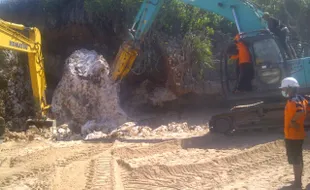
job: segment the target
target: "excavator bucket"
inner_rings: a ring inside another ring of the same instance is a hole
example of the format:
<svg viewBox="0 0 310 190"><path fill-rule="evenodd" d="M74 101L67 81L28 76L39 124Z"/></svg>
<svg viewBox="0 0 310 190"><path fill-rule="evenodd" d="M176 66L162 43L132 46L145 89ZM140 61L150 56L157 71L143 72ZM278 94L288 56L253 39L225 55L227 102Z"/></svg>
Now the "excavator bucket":
<svg viewBox="0 0 310 190"><path fill-rule="evenodd" d="M132 67L133 64L135 60L138 55L138 49L133 48L133 46L129 43L131 42L124 42L120 48L115 60L114 59L113 67L114 65L114 70L112 76L113 80L116 81L123 78L125 76L126 76Z"/></svg>

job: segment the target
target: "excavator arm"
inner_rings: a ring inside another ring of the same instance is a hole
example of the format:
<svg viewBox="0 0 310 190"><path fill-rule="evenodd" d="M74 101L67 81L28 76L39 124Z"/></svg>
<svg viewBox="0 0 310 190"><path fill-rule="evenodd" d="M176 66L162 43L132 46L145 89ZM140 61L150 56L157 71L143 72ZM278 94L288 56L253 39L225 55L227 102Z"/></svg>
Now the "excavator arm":
<svg viewBox="0 0 310 190"><path fill-rule="evenodd" d="M141 42L153 23L160 9L164 2L164 0L144 0L138 13L135 19L132 27L129 31L130 39L126 41L122 44L116 57L113 64L114 68L112 75L113 80L117 81L127 75L131 68L139 52ZM255 34L255 32L267 29L266 23L261 18L264 13L260 10L253 4L246 0L179 0L185 3L222 16L235 24L238 30L239 34Z"/></svg>
<svg viewBox="0 0 310 190"><path fill-rule="evenodd" d="M32 27L26 27L23 25L8 22L0 19L0 47L21 52L24 52L28 54L28 61L30 73L32 89L35 102L36 106L39 106L41 112L41 116L44 117L46 116L46 112L49 107L46 101L46 97L45 93L46 87L46 82L44 69L43 58L41 47L41 34L38 28ZM28 37L17 31L28 31L30 36Z"/></svg>

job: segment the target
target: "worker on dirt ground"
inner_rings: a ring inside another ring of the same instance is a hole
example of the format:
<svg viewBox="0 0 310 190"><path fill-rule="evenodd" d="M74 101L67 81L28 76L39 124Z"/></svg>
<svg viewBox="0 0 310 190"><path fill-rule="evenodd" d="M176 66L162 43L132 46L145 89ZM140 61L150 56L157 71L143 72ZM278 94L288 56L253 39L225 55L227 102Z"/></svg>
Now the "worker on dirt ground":
<svg viewBox="0 0 310 190"><path fill-rule="evenodd" d="M230 56L230 59L233 59L238 60L238 66L236 70L238 78L237 85L235 92L253 91L252 90L252 81L254 77L254 70L253 65L251 61L251 58L250 53L246 45L240 40L240 36L241 35L237 34L234 39L234 42L236 46L237 50L235 55Z"/></svg>
<svg viewBox="0 0 310 190"><path fill-rule="evenodd" d="M280 88L282 90L282 94L287 100L284 113L284 128L285 144L288 163L293 166L294 175L295 179L293 186L297 188L301 188L302 184L303 160L302 149L305 136L304 123L305 118L308 105L308 101L303 96L299 95L297 91L299 87L299 83L295 78L291 77L283 78Z"/></svg>
<svg viewBox="0 0 310 190"><path fill-rule="evenodd" d="M267 23L268 25L269 30L276 36L278 37L279 41L284 49L289 59L293 59L294 52L291 50L288 44L288 39L289 31L286 25L285 25L279 20L271 16L270 15L268 12L265 12L262 17Z"/></svg>

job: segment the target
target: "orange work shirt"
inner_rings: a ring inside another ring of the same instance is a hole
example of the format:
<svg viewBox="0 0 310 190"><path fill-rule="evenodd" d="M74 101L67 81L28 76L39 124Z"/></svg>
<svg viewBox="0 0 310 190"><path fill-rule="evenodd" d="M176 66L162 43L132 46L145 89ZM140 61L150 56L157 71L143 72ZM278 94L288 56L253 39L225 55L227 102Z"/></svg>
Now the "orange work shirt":
<svg viewBox="0 0 310 190"><path fill-rule="evenodd" d="M237 41L236 44L239 54L237 55L231 56L231 59L238 59L239 57L239 64L248 63L250 63L251 62L250 53L247 47L243 42L237 40L241 39L240 38L240 37L238 33L235 38L233 39Z"/></svg>
<svg viewBox="0 0 310 190"><path fill-rule="evenodd" d="M286 139L298 140L304 139L306 135L305 133L304 126L304 121L306 117L306 113L308 104L308 101L300 95L296 95L288 100L287 101L285 108L284 115L284 134ZM295 122L299 125L299 128L294 128L290 126L291 121L294 116L296 112L301 112L305 113Z"/></svg>

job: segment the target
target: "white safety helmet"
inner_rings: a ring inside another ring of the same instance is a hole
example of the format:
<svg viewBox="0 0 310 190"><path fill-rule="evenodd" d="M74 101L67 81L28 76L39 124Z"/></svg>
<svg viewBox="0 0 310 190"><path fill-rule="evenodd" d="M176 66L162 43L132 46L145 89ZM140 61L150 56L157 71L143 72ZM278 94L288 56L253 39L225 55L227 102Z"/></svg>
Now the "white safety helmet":
<svg viewBox="0 0 310 190"><path fill-rule="evenodd" d="M281 86L278 88L283 88L296 87L300 87L299 83L298 82L295 78L291 77L287 77L283 79L281 83Z"/></svg>

